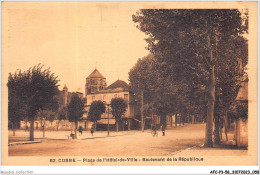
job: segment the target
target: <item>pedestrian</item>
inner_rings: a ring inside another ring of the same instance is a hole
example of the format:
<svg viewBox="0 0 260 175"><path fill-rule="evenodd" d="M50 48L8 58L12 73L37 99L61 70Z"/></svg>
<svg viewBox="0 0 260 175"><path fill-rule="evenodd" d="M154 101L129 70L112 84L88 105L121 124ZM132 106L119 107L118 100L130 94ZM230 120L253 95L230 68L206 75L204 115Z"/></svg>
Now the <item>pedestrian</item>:
<svg viewBox="0 0 260 175"><path fill-rule="evenodd" d="M162 136L165 136L165 127L166 126L162 125Z"/></svg>
<svg viewBox="0 0 260 175"><path fill-rule="evenodd" d="M79 132L81 136L82 134L83 128L81 127L83 126L79 126Z"/></svg>
<svg viewBox="0 0 260 175"><path fill-rule="evenodd" d="M91 133L93 137L94 131L94 127L92 125L91 129Z"/></svg>

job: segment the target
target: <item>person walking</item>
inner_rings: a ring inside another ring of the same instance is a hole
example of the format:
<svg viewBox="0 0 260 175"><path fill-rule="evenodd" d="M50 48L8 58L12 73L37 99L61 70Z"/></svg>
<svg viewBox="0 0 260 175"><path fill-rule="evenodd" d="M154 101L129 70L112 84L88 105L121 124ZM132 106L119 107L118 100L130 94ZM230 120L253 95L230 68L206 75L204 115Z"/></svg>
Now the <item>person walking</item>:
<svg viewBox="0 0 260 175"><path fill-rule="evenodd" d="M93 137L94 131L94 127L92 125L91 129L91 133Z"/></svg>
<svg viewBox="0 0 260 175"><path fill-rule="evenodd" d="M162 136L165 136L165 127L166 126L162 125Z"/></svg>
<svg viewBox="0 0 260 175"><path fill-rule="evenodd" d="M79 132L81 136L82 134L83 128L81 127L83 126L79 126Z"/></svg>

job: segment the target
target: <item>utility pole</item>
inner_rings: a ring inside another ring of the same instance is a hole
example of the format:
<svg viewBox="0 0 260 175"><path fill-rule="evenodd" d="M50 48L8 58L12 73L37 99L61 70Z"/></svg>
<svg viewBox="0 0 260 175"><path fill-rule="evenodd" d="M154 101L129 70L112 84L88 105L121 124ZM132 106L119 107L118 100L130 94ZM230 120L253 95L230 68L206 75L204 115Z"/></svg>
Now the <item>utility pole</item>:
<svg viewBox="0 0 260 175"><path fill-rule="evenodd" d="M144 131L144 122L143 109L143 90L141 90L141 127L143 133Z"/></svg>
<svg viewBox="0 0 260 175"><path fill-rule="evenodd" d="M152 110L151 123L151 129L153 129L154 122L153 109L153 104L152 106Z"/></svg>
<svg viewBox="0 0 260 175"><path fill-rule="evenodd" d="M108 106L107 110L108 114L108 131L107 135L109 136L110 135L110 131L109 118L109 111L110 113L109 108L110 105L108 103L107 107Z"/></svg>

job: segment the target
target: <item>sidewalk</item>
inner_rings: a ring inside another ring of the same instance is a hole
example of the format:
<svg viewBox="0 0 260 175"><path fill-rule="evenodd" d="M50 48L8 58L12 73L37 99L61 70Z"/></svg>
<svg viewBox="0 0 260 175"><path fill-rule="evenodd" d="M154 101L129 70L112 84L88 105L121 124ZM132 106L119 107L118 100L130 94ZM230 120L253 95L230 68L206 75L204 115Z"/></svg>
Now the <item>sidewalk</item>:
<svg viewBox="0 0 260 175"><path fill-rule="evenodd" d="M91 131L85 132L87 131L83 131L82 135L79 135L79 132L77 132L77 139L80 140L92 139L99 138L103 138L120 136L127 135L132 135L139 131L136 130L133 130L129 131L119 131L121 132L110 131L110 133L108 137L107 131L98 131L94 132L93 137L90 132ZM38 131L34 131L34 138L36 139L40 139L59 140L64 140L73 139L70 137L71 131L45 131L45 137L43 137L43 133L44 132L36 130ZM18 130L15 132L15 136L12 135L12 131L9 130L8 137L9 135L10 140L19 140L19 142L23 141L29 138L29 132L25 132L24 130ZM21 139L24 138L24 140Z"/></svg>
<svg viewBox="0 0 260 175"><path fill-rule="evenodd" d="M19 142L12 142L8 143L8 146L20 145L27 144L40 143L42 142L40 141L21 141Z"/></svg>
<svg viewBox="0 0 260 175"><path fill-rule="evenodd" d="M239 149L232 145L228 146L220 146L212 148L207 148L202 146L200 147L192 147L172 153L171 156L182 157L188 157L192 155L192 156L196 157L201 156L201 157L206 156L247 156L248 154L248 150L246 149Z"/></svg>

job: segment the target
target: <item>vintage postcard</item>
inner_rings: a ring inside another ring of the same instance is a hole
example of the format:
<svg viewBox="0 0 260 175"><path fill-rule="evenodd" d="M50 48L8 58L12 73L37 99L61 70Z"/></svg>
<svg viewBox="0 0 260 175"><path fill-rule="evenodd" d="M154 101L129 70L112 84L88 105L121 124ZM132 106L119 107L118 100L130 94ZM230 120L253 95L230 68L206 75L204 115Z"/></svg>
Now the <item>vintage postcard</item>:
<svg viewBox="0 0 260 175"><path fill-rule="evenodd" d="M258 165L258 84L258 45L257 41L258 35L257 2L75 2L14 2L4 1L1 5L2 14L1 83L2 106L1 117L1 141L2 165Z"/></svg>

